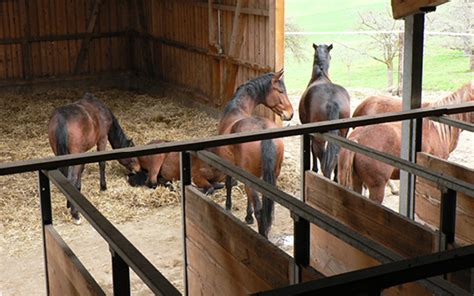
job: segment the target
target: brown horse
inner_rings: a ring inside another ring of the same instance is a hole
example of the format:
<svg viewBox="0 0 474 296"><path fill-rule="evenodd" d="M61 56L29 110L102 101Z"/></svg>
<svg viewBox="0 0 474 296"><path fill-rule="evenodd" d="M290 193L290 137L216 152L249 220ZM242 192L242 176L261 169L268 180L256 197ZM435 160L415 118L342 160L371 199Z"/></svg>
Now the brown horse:
<svg viewBox="0 0 474 296"><path fill-rule="evenodd" d="M369 191L369 198L382 204L384 196L384 189L389 179L399 179L399 170L391 166L366 156L342 149L339 158L339 182L343 185L349 187L358 192L362 192L362 187L367 187ZM361 144L395 156L400 156L401 138L401 122L395 122L362 127L358 127L350 134L348 138ZM422 151L444 159L448 158L449 154L456 148L461 130L454 127L424 119L422 130ZM402 110L402 102L394 98L382 97L369 97L356 108L353 117L386 112L396 112ZM474 94L472 83L468 83L450 95L434 103L423 103L423 107L441 106L466 102L474 100ZM452 118L472 123L474 122L474 114L470 113L448 115Z"/></svg>
<svg viewBox="0 0 474 296"><path fill-rule="evenodd" d="M127 137L110 109L106 107L103 103L90 93L86 93L83 98L75 102L55 109L49 122L48 129L49 143L55 155L62 155L86 152L96 145L98 151L105 150L108 139L113 149L133 146L132 140ZM60 170L79 191L81 190L81 176L84 168L84 164L74 166L60 168ZM139 162L136 158L119 159L119 162L131 172L134 173L140 170ZM100 190L106 190L105 169L105 161L99 162L100 174ZM66 206L70 209L74 224L80 224L80 218L76 209L68 201Z"/></svg>
<svg viewBox="0 0 474 296"><path fill-rule="evenodd" d="M332 83L329 77L328 71L331 57L329 53L333 46L332 45L320 45L312 44L315 51L314 58L312 76L306 89L301 98L299 105L299 114L301 123L306 123L324 121L350 117L350 97L348 93L342 86ZM317 158L319 159L323 175L329 178L334 170L336 179L337 175L336 171L337 157L339 150L339 145L328 143L326 148L326 141L316 138L312 138L313 171L318 172ZM329 132L346 137L348 129L342 129Z"/></svg>
<svg viewBox="0 0 474 296"><path fill-rule="evenodd" d="M291 120L293 113L293 109L286 93L286 89L282 78L283 70L276 73L268 73L250 80L238 88L230 102L226 106L219 125L219 134L227 134L260 130L278 127L274 122L266 118L251 115L257 105L263 104L272 110L284 120ZM281 165L283 160L284 146L282 138L270 140L256 141L229 146L217 147L217 154L274 186L280 173ZM246 185L247 201L247 214L245 220L249 224L253 223L253 208L257 220L259 233L267 238L272 223L274 204L272 200L265 196L262 197L262 202L260 202L257 192ZM226 183L227 190L226 209L231 211L231 178L227 178Z"/></svg>
<svg viewBox="0 0 474 296"><path fill-rule="evenodd" d="M180 157L179 152L172 152L168 153L163 153L138 157L139 162L142 170L140 173L129 176L129 181L130 185L135 186L145 185L151 188L155 188L159 184L172 188L171 182L174 181L180 180ZM224 179L224 175L218 170L197 158L191 155L192 161L192 181L200 190L207 194L212 194L215 189L220 189L224 187L220 182ZM153 140L147 144L153 144L166 143L163 140ZM211 148L206 150L213 152L215 148Z"/></svg>

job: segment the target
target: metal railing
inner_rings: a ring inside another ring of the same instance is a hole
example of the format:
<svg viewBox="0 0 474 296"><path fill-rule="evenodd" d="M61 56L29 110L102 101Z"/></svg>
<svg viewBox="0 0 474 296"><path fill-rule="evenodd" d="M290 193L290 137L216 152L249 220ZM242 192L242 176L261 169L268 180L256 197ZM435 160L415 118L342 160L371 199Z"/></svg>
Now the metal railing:
<svg viewBox="0 0 474 296"><path fill-rule="evenodd" d="M191 184L191 164L189 151L194 151L199 158L272 199L290 210L294 219L294 257L297 266L293 281L297 285L301 280L300 267L309 266L309 223L315 224L349 244L384 263L402 260L400 255L364 237L351 229L294 197L283 192L213 154L202 150L206 148L274 138L302 135L302 171L309 169L310 155L309 143L311 134L327 132L331 130L388 122L429 117L438 117L451 114L474 111L474 103L420 109L308 124L283 128L211 137L203 139L125 148L110 151L92 152L60 156L52 158L21 161L0 164L0 175L20 173L30 171L39 171L39 178L42 218L43 225L52 224L51 203L49 181L53 182L67 198L103 237L109 244L112 255L114 282L114 292L130 294L129 277L129 267L133 269L155 294L174 295L179 293L127 239L76 189L67 180L56 168L65 166L177 151L181 152L182 188L182 206L185 198L184 187ZM470 196L474 195L473 185L458 179L431 172L423 167L392 156L350 143L345 139L324 135L327 140L334 141L348 149L365 154L436 182L447 188L443 200L451 200L442 204L441 213L446 212L441 227L443 233L453 240L455 220L452 216L453 200L455 209L455 191L463 192ZM466 291L440 278L421 280L421 284L437 293L456 295L468 295ZM185 212L183 207L183 232L186 233ZM447 272L448 268L438 268L437 274ZM442 119L445 124L461 125L458 123ZM404 266L403 272L410 273L411 267ZM462 123L461 126L471 129L472 125ZM336 282L344 285L344 276ZM467 249L468 256L472 255L473 249ZM379 293L385 286L376 289L375 294ZM186 268L186 246L185 248L185 272ZM362 291L373 294L373 290ZM185 286L188 278L185 274Z"/></svg>

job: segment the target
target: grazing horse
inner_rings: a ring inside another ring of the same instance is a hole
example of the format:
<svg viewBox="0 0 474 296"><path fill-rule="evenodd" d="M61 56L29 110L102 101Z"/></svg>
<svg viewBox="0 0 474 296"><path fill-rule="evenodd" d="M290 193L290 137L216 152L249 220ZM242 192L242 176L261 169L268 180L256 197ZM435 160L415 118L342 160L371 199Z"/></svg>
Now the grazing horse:
<svg viewBox="0 0 474 296"><path fill-rule="evenodd" d="M328 71L331 57L329 53L333 46L312 44L315 51L314 58L312 76L307 87L302 96L299 105L299 114L301 123L306 123L324 121L350 117L350 97L348 93L342 86L332 83L329 77ZM337 156L340 149L338 145L331 143L327 143L324 140L312 137L313 171L318 172L317 158L319 159L323 175L329 178L334 169L336 180L337 174ZM348 129L333 130L329 132L346 137Z"/></svg>
<svg viewBox="0 0 474 296"><path fill-rule="evenodd" d="M172 152L168 153L163 153L138 157L139 162L142 170L140 173L128 176L130 185L135 186L145 185L151 188L155 188L158 184L173 188L172 187L170 182L180 180L180 157L179 152ZM220 171L216 169L194 156L191 156L192 160L192 181L200 190L207 194L212 194L215 189L220 189L225 186L218 182L224 180L224 176ZM166 143L162 140L154 140L148 143L148 145L155 144ZM213 152L215 148L210 148L206 150Z"/></svg>
<svg viewBox="0 0 474 296"><path fill-rule="evenodd" d="M106 107L103 103L90 93L86 93L82 99L67 105L56 108L53 113L48 126L48 135L50 145L55 155L62 155L86 152L96 145L99 152L106 149L107 139L113 148L120 148L133 146L132 140L127 137L110 109ZM68 167L63 167L59 169L80 192L81 189L81 176L84 168L84 164ZM126 158L118 161L130 171L128 172L137 173L140 169L137 158ZM105 161L99 162L100 174L100 190L106 190L105 169ZM74 224L80 224L80 218L76 209L68 201L66 206L70 209Z"/></svg>
<svg viewBox="0 0 474 296"><path fill-rule="evenodd" d="M399 179L399 170L389 165L365 156L342 148L339 158L339 182L343 185L351 188L361 194L363 187L367 187L369 191L369 198L382 204L384 197L384 189L389 179ZM401 138L401 122L395 122L359 127L355 128L348 138L361 144L395 156L400 156ZM422 130L422 151L444 159L448 158L449 154L456 148L461 130L455 127L424 119ZM372 115L377 113L402 111L402 101L394 98L380 97L370 97L361 103L352 116ZM431 107L462 103L474 100L472 82L465 85L450 95L438 101L431 103L424 103L422 107ZM469 113L448 115L452 118L472 123L474 122L474 113Z"/></svg>
<svg viewBox="0 0 474 296"><path fill-rule="evenodd" d="M250 80L238 88L230 101L226 106L218 128L219 134L227 134L262 130L277 127L276 123L266 118L251 115L258 104L264 104L284 120L291 120L293 113L293 109L286 93L286 89L282 79L283 69L276 73L268 73ZM283 160L284 146L282 139L267 140L250 142L227 146L217 147L217 154L225 159L269 183L275 185L280 172L281 166ZM244 220L249 224L253 223L253 208L257 220L259 233L267 238L272 223L274 206L273 201L264 195L261 203L256 191L246 185L245 190L247 194L247 214ZM226 209L230 211L232 202L230 194L231 190L231 178L227 177L226 182L227 194Z"/></svg>

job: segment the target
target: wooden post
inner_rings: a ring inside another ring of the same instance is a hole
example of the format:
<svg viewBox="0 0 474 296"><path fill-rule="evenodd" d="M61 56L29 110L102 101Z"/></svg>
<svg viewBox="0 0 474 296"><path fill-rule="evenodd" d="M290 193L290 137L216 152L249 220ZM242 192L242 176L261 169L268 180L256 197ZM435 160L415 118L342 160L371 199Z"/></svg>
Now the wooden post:
<svg viewBox="0 0 474 296"><path fill-rule="evenodd" d="M152 53L153 40L149 40L147 37L144 41L142 37L142 42L146 43L145 44L144 49L144 61L147 68L148 74L154 76L155 73L153 65L154 65L153 60L153 51ZM150 34L148 23L148 18L146 17L145 10L144 5L145 7L144 0L140 0L136 2L137 4L138 19L142 32L146 35Z"/></svg>
<svg viewBox="0 0 474 296"><path fill-rule="evenodd" d="M423 55L424 23L424 13L407 16L405 22L403 81L403 110L407 110L421 107L422 79ZM402 132L401 157L410 161L416 162L416 152L421 151L421 140L422 120L411 120L402 122ZM415 176L404 171L400 171L400 213L414 220L415 182Z"/></svg>
<svg viewBox="0 0 474 296"><path fill-rule="evenodd" d="M32 70L31 45L30 40L31 34L30 30L31 24L29 16L29 3L27 0L23 0L19 2L20 13L22 13L21 19L22 23L23 36L22 41L22 52L23 74L23 79L30 79L32 75Z"/></svg>
<svg viewBox="0 0 474 296"><path fill-rule="evenodd" d="M229 57L239 59L241 50L244 42L244 35L246 28L246 24L243 20L243 16L241 12L243 6L248 6L249 0L237 0L237 3L233 21L233 27L229 46L229 50L227 54ZM224 95L226 99L231 97L234 93L237 75L239 67L231 63L227 63L227 70L225 74L225 84Z"/></svg>
<svg viewBox="0 0 474 296"><path fill-rule="evenodd" d="M93 7L90 15L88 19L87 32L86 30L87 35L83 40L79 51L74 70L74 74L79 74L80 69L88 52L93 33L97 22L97 18L100 10L100 7L103 2L102 0L96 0Z"/></svg>
<svg viewBox="0 0 474 296"><path fill-rule="evenodd" d="M215 24L212 0L208 0L208 18L209 52L212 54L217 56L215 57L209 57L211 72L210 71L212 86L212 96L218 99L214 101L217 106L221 105L223 103L221 74L221 70L222 64L221 60L216 57L222 53L222 49L216 34ZM221 25L218 22L217 26Z"/></svg>
<svg viewBox="0 0 474 296"><path fill-rule="evenodd" d="M186 224L187 220L186 213L186 187L192 183L192 177L191 175L192 165L190 153L186 151L180 152L180 164L181 186L181 196L182 218L183 248L183 256L184 262L183 266L184 278L184 295L189 295L188 270L188 265L187 240L187 231Z"/></svg>

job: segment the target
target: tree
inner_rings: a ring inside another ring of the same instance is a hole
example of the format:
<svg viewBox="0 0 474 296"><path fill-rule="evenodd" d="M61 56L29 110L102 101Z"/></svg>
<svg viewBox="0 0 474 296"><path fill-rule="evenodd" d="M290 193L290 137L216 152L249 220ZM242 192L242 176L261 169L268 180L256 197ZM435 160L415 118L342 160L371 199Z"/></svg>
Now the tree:
<svg viewBox="0 0 474 296"><path fill-rule="evenodd" d="M302 45L307 43L304 36L289 34L291 35L285 35L285 46L286 50L289 50L298 62L303 62L308 60L306 53L307 50ZM290 18L285 19L285 32L298 32L302 31L300 27Z"/></svg>
<svg viewBox="0 0 474 296"><path fill-rule="evenodd" d="M472 72L474 69L474 54L473 39L471 34L474 30L474 22L472 19L474 6L471 0L452 0L451 2L438 7L436 12L427 15L427 29L431 31L439 31L449 33L453 33L453 35L449 35L443 36L443 40L449 48L463 50L464 54L470 57L470 63L469 68ZM455 37L454 34L461 34Z"/></svg>
<svg viewBox="0 0 474 296"><path fill-rule="evenodd" d="M366 50L363 54L368 56L377 61L386 65L387 69L387 87L390 92L394 87L393 82L394 60L398 55L400 50L400 42L399 35L397 32L402 30L403 23L400 21L394 20L390 12L387 9L387 13L383 13L370 11L363 13L359 13L359 22L358 27L363 30L368 31L368 35L371 39L370 43L371 47L377 49L378 53L371 50Z"/></svg>

